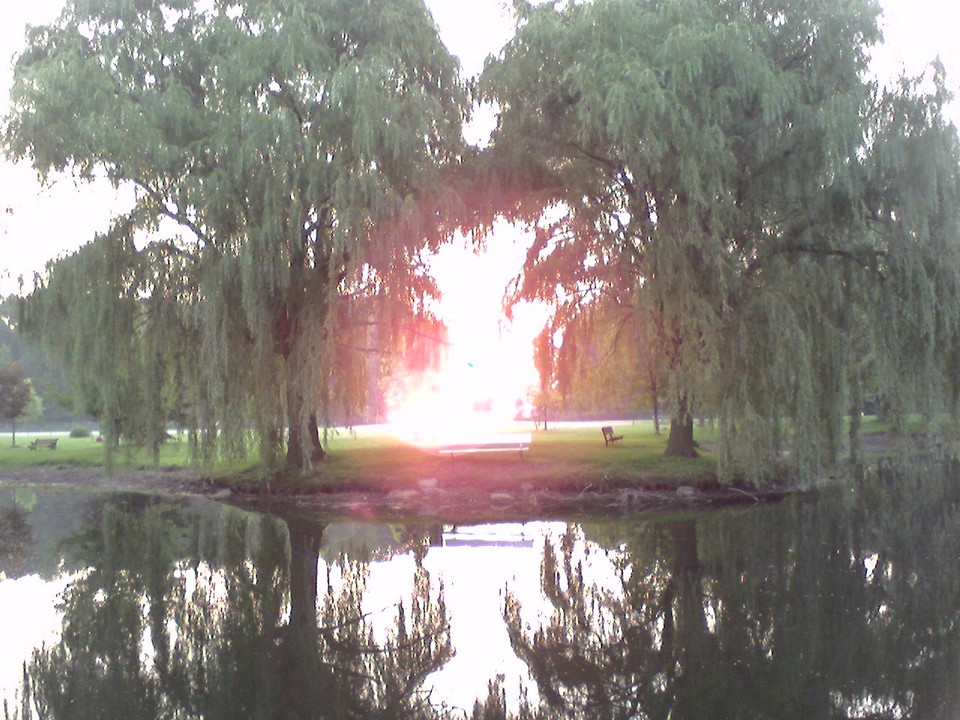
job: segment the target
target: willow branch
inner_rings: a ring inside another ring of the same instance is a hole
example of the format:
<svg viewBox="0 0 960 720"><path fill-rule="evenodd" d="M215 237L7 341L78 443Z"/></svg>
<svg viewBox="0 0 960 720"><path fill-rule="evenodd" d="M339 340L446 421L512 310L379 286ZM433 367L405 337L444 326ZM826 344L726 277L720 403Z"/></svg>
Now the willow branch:
<svg viewBox="0 0 960 720"><path fill-rule="evenodd" d="M184 215L179 209L173 210L168 206L164 197L160 192L154 189L146 182L135 177L133 181L135 185L143 190L156 204L161 214L173 220L179 224L187 228L203 241L208 244L211 242L209 237L205 231L193 221Z"/></svg>
<svg viewBox="0 0 960 720"><path fill-rule="evenodd" d="M781 255L796 254L825 257L837 257L856 264L877 274L881 280L885 280L885 276L877 266L875 262L867 262L868 259L875 261L880 258L886 257L887 253L881 250L846 250L837 248L821 247L810 245L793 245L775 249L764 256L756 258L747 265L746 274L753 275L762 268L764 262Z"/></svg>

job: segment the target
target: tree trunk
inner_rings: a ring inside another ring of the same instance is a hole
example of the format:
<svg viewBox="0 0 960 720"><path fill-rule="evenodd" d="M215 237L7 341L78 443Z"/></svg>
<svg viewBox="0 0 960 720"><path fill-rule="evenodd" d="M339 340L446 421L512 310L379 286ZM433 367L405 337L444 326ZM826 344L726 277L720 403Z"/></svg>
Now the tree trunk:
<svg viewBox="0 0 960 720"><path fill-rule="evenodd" d="M536 430L540 430L541 423L545 432L547 429L547 420L548 410L546 402L542 402L538 401L534 411L535 423Z"/></svg>
<svg viewBox="0 0 960 720"><path fill-rule="evenodd" d="M16 419L12 417L11 421L12 425L12 442L11 447L16 447Z"/></svg>
<svg viewBox="0 0 960 720"><path fill-rule="evenodd" d="M319 435L319 425L316 413L310 413L309 420L308 431L311 445L310 458L312 462L318 462L323 461L326 457L326 453L322 446Z"/></svg>
<svg viewBox="0 0 960 720"><path fill-rule="evenodd" d="M658 387L655 376L652 370L649 371L651 393L653 408L653 419L655 435L659 436L661 433L659 411L659 400Z"/></svg>
<svg viewBox="0 0 960 720"><path fill-rule="evenodd" d="M320 441L317 415L313 411L309 415L305 426L302 422L304 401L302 396L296 389L290 388L287 393L288 442L285 463L288 470L306 470L311 463L325 460L326 454ZM306 442L310 444L305 447Z"/></svg>
<svg viewBox="0 0 960 720"><path fill-rule="evenodd" d="M696 458L698 455L693 437L693 418L689 410L689 405L686 393L679 393L677 400L677 404L674 414L671 418L670 430L664 456L671 457Z"/></svg>
<svg viewBox="0 0 960 720"><path fill-rule="evenodd" d="M878 421L886 423L891 421L891 405L884 395L878 393L875 396L875 416Z"/></svg>
<svg viewBox="0 0 960 720"><path fill-rule="evenodd" d="M287 451L285 461L286 468L289 470L303 470L305 466L303 450L302 449L302 430L299 418L299 413L294 413L288 409L288 428Z"/></svg>

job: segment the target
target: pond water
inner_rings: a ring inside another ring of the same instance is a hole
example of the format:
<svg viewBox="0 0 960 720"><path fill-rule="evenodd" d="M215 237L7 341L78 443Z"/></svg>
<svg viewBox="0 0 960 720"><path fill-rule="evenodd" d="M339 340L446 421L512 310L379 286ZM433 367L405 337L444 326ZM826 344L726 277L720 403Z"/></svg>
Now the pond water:
<svg viewBox="0 0 960 720"><path fill-rule="evenodd" d="M960 711L960 473L954 466L886 467L865 481L764 505L703 512L608 517L594 516L470 526L421 518L373 518L259 514L196 499L0 485L0 690L6 718L655 718L954 718Z"/></svg>

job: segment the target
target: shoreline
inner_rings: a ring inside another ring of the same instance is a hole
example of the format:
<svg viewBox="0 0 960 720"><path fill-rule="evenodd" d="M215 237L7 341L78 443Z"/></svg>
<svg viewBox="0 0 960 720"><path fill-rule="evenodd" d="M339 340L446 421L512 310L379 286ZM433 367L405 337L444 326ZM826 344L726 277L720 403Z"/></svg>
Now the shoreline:
<svg viewBox="0 0 960 720"><path fill-rule="evenodd" d="M0 471L0 487L23 485L54 488L77 488L93 491L152 493L177 497L200 497L233 505L247 510L286 514L336 514L369 518L408 515L464 520L543 519L559 514L568 515L601 513L613 515L669 511L684 511L773 502L804 491L792 486L751 489L701 482L665 484L627 483L621 481L603 488L589 482L563 487L545 487L526 480L509 486L502 481L469 483L428 478L404 487L393 483L345 489L318 486L280 487L268 482L255 490L221 479L213 479L195 471L179 469L123 470L109 476L102 468L40 465Z"/></svg>
<svg viewBox="0 0 960 720"><path fill-rule="evenodd" d="M203 497L253 511L318 515L334 513L362 517L393 517L404 515L471 520L493 520L601 513L610 515L655 512L678 512L773 502L811 490L796 484L780 484L763 487L719 483L714 474L692 467L688 476L667 476L637 468L622 468L618 471L552 459L493 456L425 459L419 455L415 461L341 467L328 475L323 471L297 478L282 479L252 472L223 475L192 468L117 468L111 475L102 466L47 463L0 469L0 486L31 485L122 492L128 491L186 497ZM862 451L875 458L895 451L898 440L884 433L863 438ZM812 483L814 488L826 487L836 476L829 476Z"/></svg>

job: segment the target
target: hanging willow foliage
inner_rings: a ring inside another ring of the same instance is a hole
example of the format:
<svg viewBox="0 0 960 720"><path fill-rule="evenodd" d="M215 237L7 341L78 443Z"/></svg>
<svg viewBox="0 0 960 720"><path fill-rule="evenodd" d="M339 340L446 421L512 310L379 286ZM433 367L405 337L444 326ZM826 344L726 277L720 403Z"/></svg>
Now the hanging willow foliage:
<svg viewBox="0 0 960 720"><path fill-rule="evenodd" d="M113 441L121 431L155 439L170 416L187 422L204 453L243 449L252 431L267 457L279 458L285 445L287 465L300 468L324 456L317 428L344 408L355 407L367 383L362 370L372 337L388 346L392 333L370 327L398 328L400 319L423 313L423 298L433 290L418 259L423 245L440 242L442 219L454 203L443 169L458 161L465 103L455 61L439 40L435 24L421 0L256 0L105 2L73 0L55 23L30 29L27 50L18 58L5 140L9 156L30 159L41 176L66 169L81 177L103 176L136 190L136 206L87 248L51 266L27 304L25 324L68 359L84 395L102 416ZM144 233L162 239L143 246Z"/></svg>
<svg viewBox="0 0 960 720"><path fill-rule="evenodd" d="M498 127L484 162L493 192L512 199L505 211L539 230L514 298L543 298L558 305L557 324L576 322L595 302L618 308L629 295L643 325L654 329L657 363L668 375L672 418L668 454L693 455L693 413L718 419L721 474L742 473L760 481L785 466L808 477L836 463L848 442L854 451L861 400L866 392L880 393L898 414L921 411L932 420L957 409L957 342L960 325L958 215L960 195L956 130L941 117L947 95L941 69L884 92L866 78L869 47L879 40L876 2L737 0L596 0L583 3L520 3L518 33L481 77L481 94L501 107ZM842 431L848 413L854 428L847 441Z"/></svg>

